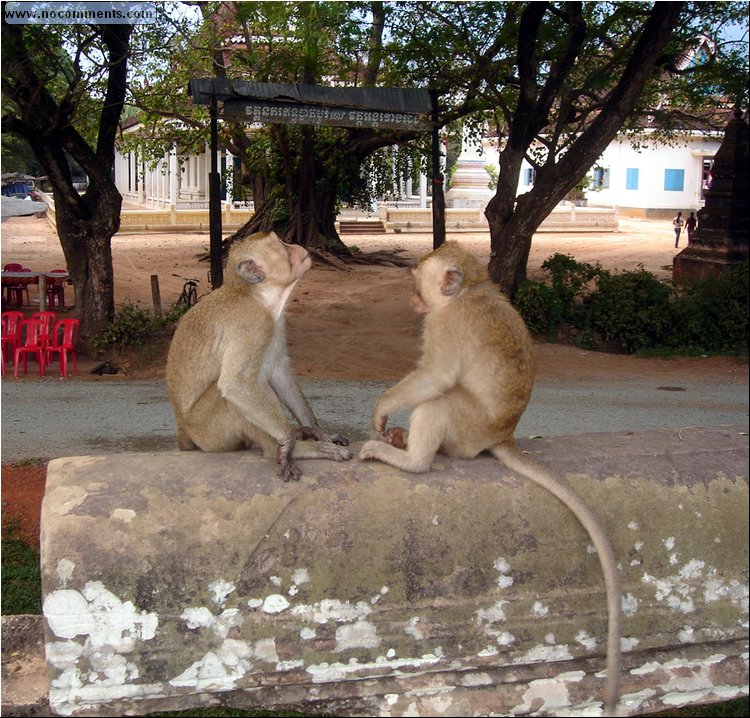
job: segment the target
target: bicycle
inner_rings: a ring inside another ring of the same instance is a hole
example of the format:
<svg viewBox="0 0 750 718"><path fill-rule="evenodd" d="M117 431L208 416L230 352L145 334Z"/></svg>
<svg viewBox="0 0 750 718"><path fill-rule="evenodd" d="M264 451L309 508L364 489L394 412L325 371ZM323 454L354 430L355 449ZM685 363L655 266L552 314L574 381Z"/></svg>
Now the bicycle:
<svg viewBox="0 0 750 718"><path fill-rule="evenodd" d="M173 276L177 277L183 280L184 282L181 293L175 303L176 307L185 308L189 308L195 305L198 301L197 288L198 282L201 280L186 278L174 273Z"/></svg>

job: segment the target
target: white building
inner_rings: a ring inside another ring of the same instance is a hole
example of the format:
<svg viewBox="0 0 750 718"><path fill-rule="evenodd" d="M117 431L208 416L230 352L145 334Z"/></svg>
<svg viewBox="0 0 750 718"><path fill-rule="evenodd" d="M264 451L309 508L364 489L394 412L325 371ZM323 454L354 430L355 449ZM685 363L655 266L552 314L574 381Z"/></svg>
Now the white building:
<svg viewBox="0 0 750 718"><path fill-rule="evenodd" d="M618 215L651 218L671 218L677 210L696 211L703 206L703 193L710 179L710 167L723 137L721 133L693 132L670 145L657 142L644 135L636 148L628 138L619 138L610 144L590 172L591 186L585 193L589 207L614 207ZM127 154L116 153L115 178L117 187L126 202L150 209L208 209L208 173L210 165L209 147L202 154L179 158L174 151L164 156L155 167L150 167L132 151ZM220 158L220 173L229 180L228 192L222 188L222 200L227 207L248 209L247 204L231 201L231 172L225 171L236 162L228 153L222 152ZM519 178L518 195L530 191L535 175L532 166L525 161ZM484 164L499 167L499 154L491 139L486 139L481 157ZM425 196L404 197L418 206L425 207ZM473 153L470 161L476 165L479 156ZM419 194L424 196L426 185L423 181ZM485 189L486 200L494 193Z"/></svg>
<svg viewBox="0 0 750 718"><path fill-rule="evenodd" d="M672 145L661 144L645 135L640 138L636 148L627 137L619 138L612 142L589 172L591 186L585 193L588 207L614 207L620 216L631 216L647 218L670 218L678 211L696 211L704 205L703 194L710 177L710 168L723 138L723 133L694 132L683 136ZM520 175L517 194L522 194L530 190L534 180L534 170L528 162L524 161ZM486 141L484 156L488 165L499 166L497 149Z"/></svg>

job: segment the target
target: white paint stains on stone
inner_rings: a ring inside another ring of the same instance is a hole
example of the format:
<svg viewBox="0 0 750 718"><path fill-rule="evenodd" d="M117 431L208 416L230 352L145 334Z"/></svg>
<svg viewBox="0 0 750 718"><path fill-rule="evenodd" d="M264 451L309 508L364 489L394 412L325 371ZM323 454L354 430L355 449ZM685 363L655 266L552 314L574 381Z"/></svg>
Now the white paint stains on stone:
<svg viewBox="0 0 750 718"><path fill-rule="evenodd" d="M409 635L418 640L422 640L424 637L424 633L421 629L418 624L422 619L417 616L410 618L405 627L405 632Z"/></svg>
<svg viewBox="0 0 750 718"><path fill-rule="evenodd" d="M461 677L460 681L463 686L470 687L476 687L493 685L493 679L489 674L482 672L471 672Z"/></svg>
<svg viewBox="0 0 750 718"><path fill-rule="evenodd" d="M663 540L664 547L665 546L669 552L670 551L674 548L676 542L674 537L669 537Z"/></svg>
<svg viewBox="0 0 750 718"><path fill-rule="evenodd" d="M360 619L354 623L347 624L337 627L336 632L336 645L334 649L335 653L353 649L364 648L377 648L380 644L382 640L378 637L375 625L368 621Z"/></svg>
<svg viewBox="0 0 750 718"><path fill-rule="evenodd" d="M281 586L283 582L280 576L270 576L269 579L272 584L277 587Z"/></svg>
<svg viewBox="0 0 750 718"><path fill-rule="evenodd" d="M64 557L57 563L56 571L61 587L65 588L68 581L72 578L75 567L74 563Z"/></svg>
<svg viewBox="0 0 750 718"><path fill-rule="evenodd" d="M511 568L509 563L504 558L500 557L494 561L493 565L500 575L497 580L497 584L501 589L511 587L514 581L513 577L508 574Z"/></svg>
<svg viewBox="0 0 750 718"><path fill-rule="evenodd" d="M525 654L514 659L512 663L524 663L529 662L534 663L559 661L572 659L573 657L568 646L563 644L559 644L552 646L538 644L528 650Z"/></svg>
<svg viewBox="0 0 750 718"><path fill-rule="evenodd" d="M316 636L316 631L313 629L307 627L303 627L299 633L301 640L313 640Z"/></svg>
<svg viewBox="0 0 750 718"><path fill-rule="evenodd" d="M485 623L490 624L500 622L504 622L507 618L503 607L509 603L508 601L501 600L496 602L492 607L485 609L480 609L475 612L477 626Z"/></svg>
<svg viewBox="0 0 750 718"><path fill-rule="evenodd" d="M230 594L236 590L235 584L221 579L219 579L209 584L208 588L212 595L213 600L217 605L222 606L225 604Z"/></svg>
<svg viewBox="0 0 750 718"><path fill-rule="evenodd" d="M523 703L511 709L510 715L530 714L533 706L534 713L542 712L546 714L557 715L567 715L562 711L572 707L569 691L567 684L579 682L585 677L585 673L581 671L562 673L552 679L541 679L530 681L528 688L522 694ZM576 715L582 716L589 715L600 715L599 713L591 714L579 710L581 706L576 706Z"/></svg>
<svg viewBox="0 0 750 718"><path fill-rule="evenodd" d="M696 640L694 631L693 627L689 626L684 626L682 630L678 632L678 637L681 643L692 643Z"/></svg>
<svg viewBox="0 0 750 718"><path fill-rule="evenodd" d="M549 612L549 608L543 604L539 601L536 601L532 607L532 612L535 616L539 617L543 617L547 616Z"/></svg>
<svg viewBox="0 0 750 718"><path fill-rule="evenodd" d="M621 596L621 608L624 615L632 616L636 614L638 609L638 599L630 592Z"/></svg>
<svg viewBox="0 0 750 718"><path fill-rule="evenodd" d="M297 586L301 585L310 581L310 574L306 568L299 568L293 572L291 581Z"/></svg>
<svg viewBox="0 0 750 718"><path fill-rule="evenodd" d="M694 597L702 596L704 601L709 602L727 599L731 601L734 606L747 613L748 609L748 586L733 579L729 584L724 582L720 572L714 567L706 565L704 561L692 558L675 575L659 579L645 573L641 580L645 584L653 587L656 600L665 602L673 610L689 614L695 610Z"/></svg>
<svg viewBox="0 0 750 718"><path fill-rule="evenodd" d="M226 638L231 628L241 626L244 619L237 608L228 609L223 611L220 615L216 616L207 607L199 607L197 608L188 608L183 611L181 618L186 621L188 628L194 630L200 628L207 628L211 630L220 638Z"/></svg>
<svg viewBox="0 0 750 718"><path fill-rule="evenodd" d="M112 511L111 518L113 519L122 521L125 523L130 523L136 515L135 510L119 508Z"/></svg>
<svg viewBox="0 0 750 718"><path fill-rule="evenodd" d="M331 621L340 622L353 622L364 618L372 613L372 609L367 603L360 601L355 604L347 601L341 601L334 599L325 599L313 605L303 605L294 606L291 610L292 614L302 619L321 624Z"/></svg>
<svg viewBox="0 0 750 718"><path fill-rule="evenodd" d="M46 647L47 659L61 673L50 682L50 701L57 713L68 715L73 712L78 700L107 701L129 696L145 696L160 690L158 686L146 685L132 686L128 684L138 678L138 667L122 656L133 651L137 642L154 639L159 617L154 613L138 612L130 601L123 601L105 588L101 582L91 581L86 584L81 592L65 589L50 592L44 599L43 611L50 629L58 638L67 639L48 643ZM87 659L91 669L83 673L77 664L81 656ZM82 646L79 641L69 640L81 636L86 637Z"/></svg>
<svg viewBox="0 0 750 718"><path fill-rule="evenodd" d="M318 664L308 665L305 670L310 674L314 683L320 683L343 680L347 679L349 675L375 670L382 671L383 665L382 661L360 663L353 657L347 664L322 662ZM439 655L427 654L419 658L406 658L385 662L389 669L394 672L404 668L418 669L428 667L440 661Z"/></svg>
<svg viewBox="0 0 750 718"><path fill-rule="evenodd" d="M282 612L288 608L290 604L288 600L283 595L277 594L271 594L264 599L262 606L262 610L267 613L274 614Z"/></svg>
<svg viewBox="0 0 750 718"><path fill-rule="evenodd" d="M82 592L64 589L49 593L44 600L43 611L52 632L60 638L73 638L80 635L88 636L88 641L92 647L110 646L116 651L128 651L133 649L135 640L149 640L154 637L158 621L157 614L137 611L131 601L123 602L105 588L101 582L91 581L85 585Z"/></svg>
<svg viewBox="0 0 750 718"><path fill-rule="evenodd" d="M622 637L620 641L621 650L623 653L633 651L638 646L640 642L638 638L632 637Z"/></svg>
<svg viewBox="0 0 750 718"><path fill-rule="evenodd" d="M712 697L716 699L722 698L722 687L714 685L711 673L712 666L725 660L727 656L723 654L713 654L703 659L695 660L688 660L677 658L662 663L658 662L650 662L630 671L634 676L658 673L662 681L659 685L659 689L663 694L660 701L666 705L682 705L692 702L703 702ZM736 687L725 686L728 699L737 696L738 691Z"/></svg>
<svg viewBox="0 0 750 718"><path fill-rule="evenodd" d="M627 524L627 528L633 530L638 530L639 526L637 522L633 520L632 520Z"/></svg>
<svg viewBox="0 0 750 718"><path fill-rule="evenodd" d="M589 651L593 651L596 647L597 643L596 639L588 634L585 630L580 630L575 638L576 642L577 642Z"/></svg>

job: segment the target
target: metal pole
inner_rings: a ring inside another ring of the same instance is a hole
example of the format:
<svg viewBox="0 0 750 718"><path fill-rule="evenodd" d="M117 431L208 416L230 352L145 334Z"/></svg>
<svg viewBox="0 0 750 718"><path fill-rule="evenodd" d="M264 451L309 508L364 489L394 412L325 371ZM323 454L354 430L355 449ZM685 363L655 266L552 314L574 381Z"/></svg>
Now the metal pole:
<svg viewBox="0 0 750 718"><path fill-rule="evenodd" d="M443 179L440 169L440 161L441 157L440 148L439 126L437 124L438 110L437 93L431 91L433 110L432 118L435 123L432 132L432 214L433 236L433 249L439 248L445 241L445 203Z"/></svg>
<svg viewBox="0 0 750 718"><path fill-rule="evenodd" d="M218 170L218 152L217 103L216 97L212 95L210 109L210 151L209 196L210 257L211 286L214 290L223 284L223 262L221 205L220 192L220 176Z"/></svg>

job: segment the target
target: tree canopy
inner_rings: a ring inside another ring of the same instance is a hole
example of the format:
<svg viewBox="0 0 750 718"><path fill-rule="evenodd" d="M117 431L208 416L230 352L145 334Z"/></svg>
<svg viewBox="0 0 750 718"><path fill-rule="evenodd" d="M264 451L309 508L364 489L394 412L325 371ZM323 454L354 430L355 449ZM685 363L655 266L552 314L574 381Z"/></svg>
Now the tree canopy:
<svg viewBox="0 0 750 718"><path fill-rule="evenodd" d="M459 121L481 132L490 127L499 137L501 158L496 194L487 209L492 245L491 274L510 295L523 279L531 237L548 213L584 177L608 143L619 133L634 133L648 127L665 141L690 128L721 129L731 106L748 107L747 35L740 43L720 40L725 27L748 25L743 3L547 2L330 2L296 3L257 2L253 3L199 3L203 22L169 49L171 62L152 63L142 82L133 85L133 101L141 110L155 154L160 156L166 144L176 142L186 152L205 143L206 110L190 106L184 90L191 76L211 75L260 81L361 86L428 87L440 97L439 123L448 131ZM244 181L253 189L257 213L247 230L275 228L286 238L309 246L340 249L334 223L340 200L365 203L384 188L383 179L393 172L393 155L377 151L396 144L406 148L414 164L425 164L428 153L427 137L407 133L270 125L250 132L241 124L225 122L222 142L242 160ZM523 159L534 165L537 180L529 193L515 198ZM695 63L691 55L705 39L711 51Z"/></svg>
<svg viewBox="0 0 750 718"><path fill-rule="evenodd" d="M111 317L113 292L108 240L118 228L120 199L110 178L114 143L137 141L142 157L156 159L175 144L182 155L204 151L208 130L207 110L187 98L187 82L194 77L227 77L256 81L358 86L428 87L439 94L439 123L449 134L458 123L497 133L501 158L495 194L487 207L492 254L490 274L510 296L523 280L533 233L552 209L582 179L614 136L648 127L667 142L685 128L723 128L722 110L748 107L747 3L723 2L210 2L160 3L159 23L139 26L3 26L3 131L26 138L53 184L58 213L58 229L79 296L95 316L91 328ZM311 247L347 252L336 233L335 220L341 201L365 203L384 192L394 173L394 158L410 158L403 166L426 165L429 138L416 132L326 127L270 125L250 130L243 123L222 122L221 143L242 161L241 181L253 191L257 214L243 232L274 228L287 239ZM69 177L68 155L89 175L89 191L79 195ZM116 134L123 109L126 114L138 113L142 129L138 137ZM531 191L516 197L520 168L525 159L537 169ZM694 63L693 51L705 40L710 51ZM745 29L739 40L726 39L729 27Z"/></svg>

